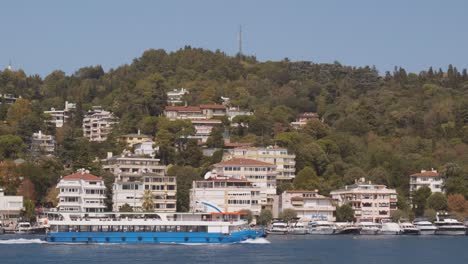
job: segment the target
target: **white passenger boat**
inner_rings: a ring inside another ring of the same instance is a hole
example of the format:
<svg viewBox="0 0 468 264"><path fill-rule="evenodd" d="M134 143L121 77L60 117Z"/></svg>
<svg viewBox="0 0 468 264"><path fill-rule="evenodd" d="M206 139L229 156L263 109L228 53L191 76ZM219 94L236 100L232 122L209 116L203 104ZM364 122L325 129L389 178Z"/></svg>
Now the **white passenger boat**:
<svg viewBox="0 0 468 264"><path fill-rule="evenodd" d="M461 222L447 215L438 215L436 216L437 220L434 223L437 228L438 228L435 233L437 235L465 235L466 233L467 227Z"/></svg>
<svg viewBox="0 0 468 264"><path fill-rule="evenodd" d="M420 235L434 235L437 229L437 227L433 224L425 219L415 219L415 221L413 221L413 223L419 230Z"/></svg>
<svg viewBox="0 0 468 264"><path fill-rule="evenodd" d="M251 230L246 221L240 219L241 213L124 213L117 212L113 213L78 213L52 212L48 214L50 229L46 238L47 242L64 243L186 243L234 243L265 236L263 230Z"/></svg>
<svg viewBox="0 0 468 264"><path fill-rule="evenodd" d="M312 235L329 235L334 234L336 230L336 226L332 223L328 221L312 221L308 223L308 233Z"/></svg>
<svg viewBox="0 0 468 264"><path fill-rule="evenodd" d="M380 229L379 225L373 222L360 222L357 226L361 228L360 233L362 235L375 235L379 233Z"/></svg>
<svg viewBox="0 0 468 264"><path fill-rule="evenodd" d="M308 233L308 231L305 225L301 222L293 222L292 224L291 222L288 228L288 234L297 235L304 235Z"/></svg>
<svg viewBox="0 0 468 264"><path fill-rule="evenodd" d="M338 234L340 235L344 234L359 235L360 233L361 228L357 226L352 223L344 222L336 222L335 225L336 229L334 234Z"/></svg>
<svg viewBox="0 0 468 264"><path fill-rule="evenodd" d="M379 234L386 235L399 235L402 231L399 224L391 221L389 220L382 220L381 224L381 228Z"/></svg>
<svg viewBox="0 0 468 264"><path fill-rule="evenodd" d="M266 231L267 234L272 235L284 235L288 233L288 226L285 222L279 221L274 221Z"/></svg>
<svg viewBox="0 0 468 264"><path fill-rule="evenodd" d="M399 225L401 229L401 234L404 235L419 235L420 233L419 228L412 224L413 223L405 222L400 222Z"/></svg>

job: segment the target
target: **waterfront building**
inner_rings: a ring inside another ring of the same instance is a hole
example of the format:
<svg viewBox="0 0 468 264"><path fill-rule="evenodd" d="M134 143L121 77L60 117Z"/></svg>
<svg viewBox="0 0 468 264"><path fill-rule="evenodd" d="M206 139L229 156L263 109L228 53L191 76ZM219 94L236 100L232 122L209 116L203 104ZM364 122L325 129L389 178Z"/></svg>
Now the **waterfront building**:
<svg viewBox="0 0 468 264"><path fill-rule="evenodd" d="M176 178L171 176L166 176L167 167L159 164L159 159L151 158L146 156L142 156L129 154L123 154L119 156L112 156L112 153L108 153L108 158L101 161L103 165L103 169L112 173L115 177L113 188L113 211L119 211L120 207L126 204L130 205L135 211L142 211L142 198L145 190L149 190L152 192L155 212L176 212Z"/></svg>
<svg viewBox="0 0 468 264"><path fill-rule="evenodd" d="M101 142L107 140L107 137L110 133L114 124L118 122L115 116L111 112L102 110L100 107L93 107L93 109L86 114L83 119L83 136L87 138L91 141Z"/></svg>
<svg viewBox="0 0 468 264"><path fill-rule="evenodd" d="M130 134L123 135L119 137L119 140L127 144L128 147L131 148L136 144L145 142L150 141L152 141L152 137L147 135L141 134L140 130L137 131L139 132Z"/></svg>
<svg viewBox="0 0 468 264"><path fill-rule="evenodd" d="M258 160L276 165L277 177L276 176L277 183L291 182L295 177L295 154L289 154L287 149L270 146L268 147L240 147L232 149L227 151L223 157L224 160L235 158L242 158Z"/></svg>
<svg viewBox="0 0 468 264"><path fill-rule="evenodd" d="M31 153L34 154L54 154L55 152L56 142L54 136L50 135L43 134L41 131L36 132L38 133L33 133L31 141Z"/></svg>
<svg viewBox="0 0 468 264"><path fill-rule="evenodd" d="M74 212L104 212L106 207L104 201L106 197L106 188L103 179L93 175L84 169L80 169L75 173L62 177L57 186L59 190L58 199L59 201L57 206L59 211Z"/></svg>
<svg viewBox="0 0 468 264"><path fill-rule="evenodd" d="M71 111L77 108L75 103L70 103L66 100L64 110L60 110L53 108L52 107L50 111L45 111L43 112L49 116L49 118L47 121L48 123L53 125L58 128L63 126L71 116Z"/></svg>
<svg viewBox="0 0 468 264"><path fill-rule="evenodd" d="M247 209L252 211L253 215L259 216L261 209L261 188L244 179L228 178L210 178L209 179L194 181L190 193L190 208L192 212L237 212L243 209Z"/></svg>
<svg viewBox="0 0 468 264"><path fill-rule="evenodd" d="M429 187L433 193L436 192L443 192L444 180L441 175L441 174L437 172L437 170L432 169L429 171L423 170L422 169L420 173L417 173L410 175L410 192L413 192L422 187Z"/></svg>
<svg viewBox="0 0 468 264"><path fill-rule="evenodd" d="M174 89L170 91L167 92L167 101L168 105L172 105L173 106L183 103L183 97L185 94L189 94L189 91L184 88L180 88L182 89Z"/></svg>
<svg viewBox="0 0 468 264"><path fill-rule="evenodd" d="M338 205L349 204L354 210L357 221L362 222L370 222L380 223L382 219L386 219L390 218L391 212L397 209L397 192L393 189L389 189L384 185L372 184L370 181L366 182L364 178L361 178L352 185L348 185L341 189L332 191L330 193L333 199L337 200Z"/></svg>
<svg viewBox="0 0 468 264"><path fill-rule="evenodd" d="M310 112L307 112L299 114L295 121L290 123L291 127L297 129L298 129L306 125L307 123L308 122L312 120L319 120L319 117L317 113Z"/></svg>
<svg viewBox="0 0 468 264"><path fill-rule="evenodd" d="M333 199L319 194L317 190L313 191L289 190L291 191L284 191L280 196L280 211L287 209L293 209L297 213L297 217L302 221L322 220L329 221L335 221L336 219L335 215L336 211L336 207Z"/></svg>
<svg viewBox="0 0 468 264"><path fill-rule="evenodd" d="M6 195L4 194L4 190L1 186L0 189L0 223L6 224L11 222L15 222L19 219L21 211L23 208L23 196L14 196Z"/></svg>
<svg viewBox="0 0 468 264"><path fill-rule="evenodd" d="M274 199L276 195L276 178L277 174L275 165L273 164L251 159L237 158L227 160L213 165L214 169L211 173L211 177L215 179L237 179L246 180L252 183L252 186L260 188L260 201L261 209L273 209Z"/></svg>

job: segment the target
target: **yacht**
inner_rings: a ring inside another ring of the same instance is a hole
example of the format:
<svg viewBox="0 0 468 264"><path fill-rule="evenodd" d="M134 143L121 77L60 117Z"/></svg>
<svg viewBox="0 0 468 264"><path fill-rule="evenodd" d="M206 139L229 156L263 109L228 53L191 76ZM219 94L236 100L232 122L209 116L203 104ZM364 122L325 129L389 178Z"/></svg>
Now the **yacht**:
<svg viewBox="0 0 468 264"><path fill-rule="evenodd" d="M265 236L263 230L251 230L247 222L239 218L243 214L238 212L228 213L219 212L209 213L140 213L136 212L126 213L118 212L106 213L48 212L50 230L46 235L46 241L52 243L179 243L188 244L207 243L211 244L230 243L236 243Z"/></svg>
<svg viewBox="0 0 468 264"><path fill-rule="evenodd" d="M329 235L334 234L336 230L336 226L332 223L327 221L312 221L308 223L308 233L314 235Z"/></svg>
<svg viewBox="0 0 468 264"><path fill-rule="evenodd" d="M437 227L430 222L425 219L415 219L415 221L413 221L413 223L419 230L420 235L434 235L437 229Z"/></svg>
<svg viewBox="0 0 468 264"><path fill-rule="evenodd" d="M18 222L15 229L15 233L18 234L28 234L33 233L31 232L32 228L31 224L28 222Z"/></svg>
<svg viewBox="0 0 468 264"><path fill-rule="evenodd" d="M466 233L467 228L464 224L453 218L447 215L443 216L442 215L438 215L436 216L436 220L434 223L437 228L438 228L435 232L436 235L465 235Z"/></svg>
<svg viewBox="0 0 468 264"><path fill-rule="evenodd" d="M336 222L335 225L336 227L335 234L352 234L356 235L360 234L360 232L361 228L351 223L343 222Z"/></svg>
<svg viewBox="0 0 468 264"><path fill-rule="evenodd" d="M380 234L385 235L399 235L402 231L399 224L391 221L389 220L382 220L380 232Z"/></svg>
<svg viewBox="0 0 468 264"><path fill-rule="evenodd" d="M357 226L361 228L360 234L363 235L375 235L379 233L380 229L379 225L373 222L360 222Z"/></svg>
<svg viewBox="0 0 468 264"><path fill-rule="evenodd" d="M279 221L274 221L266 231L267 234L272 235L284 235L288 233L288 226L285 222Z"/></svg>
<svg viewBox="0 0 468 264"><path fill-rule="evenodd" d="M418 227L417 227L411 223L407 222L400 222L399 225L401 229L401 234L406 235L419 235L420 232Z"/></svg>
<svg viewBox="0 0 468 264"><path fill-rule="evenodd" d="M308 232L305 226L302 222L294 222L289 225L288 234L297 235L304 235L308 233Z"/></svg>

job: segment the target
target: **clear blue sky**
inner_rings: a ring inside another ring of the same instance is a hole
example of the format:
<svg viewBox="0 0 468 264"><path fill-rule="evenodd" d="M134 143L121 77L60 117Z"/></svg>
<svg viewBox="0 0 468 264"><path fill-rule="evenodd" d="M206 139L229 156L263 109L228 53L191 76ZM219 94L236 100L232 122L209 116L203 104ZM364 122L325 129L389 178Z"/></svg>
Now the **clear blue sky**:
<svg viewBox="0 0 468 264"><path fill-rule="evenodd" d="M237 33L239 25L243 25L244 52L256 56L260 60L280 60L286 57L292 60L307 60L324 63L338 61L343 64L356 66L375 65L381 73L392 69L395 65L405 67L408 71L418 72L430 66L446 68L450 63L459 68L468 68L468 1L398 0L385 1L373 0L274 1L246 0L223 1L219 0L173 0L169 1L69 0L2 1L0 8L0 68L5 67L11 58L14 68L22 68L28 73L46 75L57 68L71 74L82 66L101 64L106 70L129 63L146 49L159 48L173 51L188 45L214 50L219 49L231 55L237 53Z"/></svg>

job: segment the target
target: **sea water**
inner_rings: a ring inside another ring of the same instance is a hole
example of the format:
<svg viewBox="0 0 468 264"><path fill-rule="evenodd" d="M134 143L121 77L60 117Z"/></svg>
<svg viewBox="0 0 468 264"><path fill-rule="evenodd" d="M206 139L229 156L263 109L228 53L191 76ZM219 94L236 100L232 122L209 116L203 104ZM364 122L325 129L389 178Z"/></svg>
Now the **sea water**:
<svg viewBox="0 0 468 264"><path fill-rule="evenodd" d="M355 236L351 235L335 236L271 236L266 239L256 239L237 244L219 244L191 245L169 244L53 244L42 241L40 236L28 236L0 235L0 264L20 263L24 264L31 263L71 263L88 264L117 263L134 264L159 263L281 263L293 264L298 263L308 263L345 264L356 263L401 264L408 263L415 264L419 263L436 264L468 263L468 237L432 236Z"/></svg>

